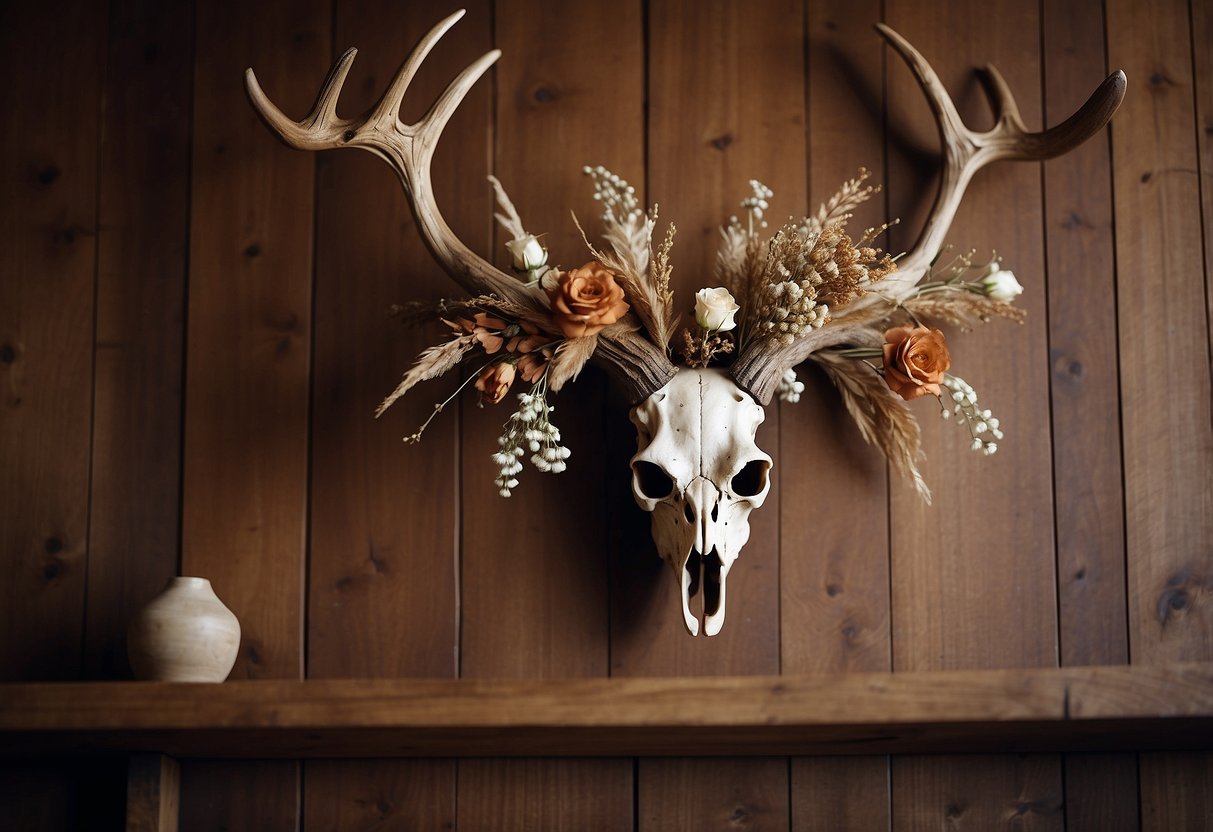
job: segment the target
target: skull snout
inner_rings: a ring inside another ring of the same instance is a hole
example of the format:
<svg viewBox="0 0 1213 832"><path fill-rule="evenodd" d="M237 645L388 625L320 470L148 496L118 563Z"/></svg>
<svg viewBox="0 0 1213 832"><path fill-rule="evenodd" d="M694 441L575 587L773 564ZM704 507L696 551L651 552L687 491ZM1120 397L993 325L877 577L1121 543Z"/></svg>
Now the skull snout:
<svg viewBox="0 0 1213 832"><path fill-rule="evenodd" d="M698 476L689 484L684 496L684 518L694 531L694 544L684 563L681 583L684 620L692 634L698 635L699 617L691 611L691 601L702 590L702 613L705 635L713 636L719 633L724 623L725 579L727 575L727 568L716 543L725 539L715 528L720 520L721 493L715 484L704 476Z"/></svg>

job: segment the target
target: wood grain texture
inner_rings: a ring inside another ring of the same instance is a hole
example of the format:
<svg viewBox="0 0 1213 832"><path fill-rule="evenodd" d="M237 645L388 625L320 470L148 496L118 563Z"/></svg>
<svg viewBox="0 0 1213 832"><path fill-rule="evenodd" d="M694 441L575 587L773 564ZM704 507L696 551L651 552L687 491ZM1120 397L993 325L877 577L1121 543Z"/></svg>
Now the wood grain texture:
<svg viewBox="0 0 1213 832"><path fill-rule="evenodd" d="M1063 758L1065 773L1065 825L1070 832L1128 832L1139 829L1138 773L1137 754L1066 754Z"/></svg>
<svg viewBox="0 0 1213 832"><path fill-rule="evenodd" d="M780 504L781 668L784 673L891 670L888 487L887 465L879 451L863 442L832 384L810 363L798 371L807 388L799 403L780 405L780 442L784 462L778 473L782 495ZM875 59L877 36L871 25L881 17L881 3L809 3L806 12L808 163L810 206L827 199L842 180L865 166L876 185L884 182L883 112L884 94L883 62ZM789 772L791 825L796 830L876 829L889 827L889 759L880 755L844 758L793 758ZM889 219L883 192L861 208L851 222L852 229L874 227ZM894 478L893 488L907 487Z"/></svg>
<svg viewBox="0 0 1213 832"><path fill-rule="evenodd" d="M1141 797L1141 828L1146 832L1162 832L1166 830L1203 830L1213 826L1213 755L1207 753L1142 754L1140 759Z"/></svg>
<svg viewBox="0 0 1213 832"><path fill-rule="evenodd" d="M1161 666L753 677L530 680L257 680L210 686L161 683L41 683L0 685L0 751L11 755L34 737L43 748L127 748L142 741L177 756L391 756L470 753L514 756L598 754L742 753L759 754L821 744L830 754L849 741L849 751L897 745L936 752L949 747L986 748L992 736L1016 748L1125 748L1145 737L1149 747L1191 748L1207 738L1198 731L1213 718L1213 669L1207 664Z"/></svg>
<svg viewBox="0 0 1213 832"><path fill-rule="evenodd" d="M317 760L306 763L303 780L304 794L303 829L325 832L353 832L361 830L406 829L429 830L454 829L455 796L453 779L454 763L428 760Z"/></svg>
<svg viewBox="0 0 1213 832"><path fill-rule="evenodd" d="M890 828L889 758L884 756L848 756L844 757L815 757L793 758L791 771L792 787L790 802L792 830L799 832L845 830L886 830Z"/></svg>
<svg viewBox="0 0 1213 832"><path fill-rule="evenodd" d="M181 805L179 829L183 832L209 832L220 829L230 832L293 832L298 829L299 790L295 764L237 760L190 760L181 767Z"/></svg>
<svg viewBox="0 0 1213 832"><path fill-rule="evenodd" d="M126 800L126 832L177 832L179 825L180 795L180 766L176 760L164 754L133 754L128 761Z"/></svg>
<svg viewBox="0 0 1213 832"><path fill-rule="evenodd" d="M893 831L946 829L979 830L1014 828L1028 830L1060 830L1065 829L1061 786L1054 755L975 755L963 758L964 763L941 766L935 757L894 757L892 768Z"/></svg>
<svg viewBox="0 0 1213 832"><path fill-rule="evenodd" d="M632 765L630 760L517 760L471 759L462 761L459 767L460 795L457 826L461 832L476 832L506 828L560 830L570 832L584 830L627 830L632 825Z"/></svg>
<svg viewBox="0 0 1213 832"><path fill-rule="evenodd" d="M195 83L187 342L181 571L210 579L218 596L234 612L242 625L242 645L232 678L301 677L303 668L303 596L307 507L309 350L311 320L314 159L276 144L248 105L242 86L243 69L254 63L265 86L291 111L304 111L329 60L331 13L327 4L282 2L235 8L202 6L195 16ZM294 828L298 818L298 765L289 761L231 768L189 761L183 770L183 828Z"/></svg>
<svg viewBox="0 0 1213 832"><path fill-rule="evenodd" d="M456 287L427 254L395 175L382 161L364 153L323 154L318 158L316 308L312 411L312 453L307 672L309 677L444 677L458 674L458 410L435 422L420 445L404 446L400 436L412 432L455 387L453 379L425 386L377 421L370 418L375 405L436 335L432 328L405 329L384 314L390 305L412 299L450 297ZM437 829L454 822L455 764L447 761L308 762L303 773L303 824L324 829L372 828L378 824ZM341 100L341 115L364 113L379 99L409 48L442 17L438 10L390 3L340 3L337 8L334 38L338 51L354 45L360 53ZM485 143L491 125L490 86L483 81L471 93L445 131L435 168L434 187L446 219L466 243L483 249L489 206L483 179L486 172ZM478 4L430 56L406 96L401 116L410 122L422 114L462 69L491 48L491 18L487 4Z"/></svg>
<svg viewBox="0 0 1213 832"><path fill-rule="evenodd" d="M304 110L329 58L329 20L323 6L280 3L230 10L208 6L197 13L189 306L185 419L182 573L210 578L217 594L241 621L244 642L232 678L295 677L302 674L302 597L306 515L309 348L311 310L313 157L281 147L258 121L242 90L242 71L256 56L261 80L291 111Z"/></svg>
<svg viewBox="0 0 1213 832"><path fill-rule="evenodd" d="M1155 4L1148 8L1118 0L1107 5L1109 61L1139 80L1138 93L1128 99L1113 126L1113 181L1117 224L1134 230L1117 236L1121 398L1123 424L1130 639L1132 662L1209 658L1213 650L1213 493L1208 486L1213 463L1213 428L1204 269L1202 257L1196 135L1188 4L1176 2Z"/></svg>
<svg viewBox="0 0 1213 832"><path fill-rule="evenodd" d="M682 828L702 830L733 830L739 828L758 830L787 830L789 826L789 808L787 786L787 760L779 758L759 758L747 760L731 760L689 759L672 761L643 759L638 764L638 808L639 828L655 830Z"/></svg>
<svg viewBox="0 0 1213 832"><path fill-rule="evenodd" d="M756 177L774 190L773 218L806 211L803 5L789 0L752 7L722 2L692 3L667 0L648 4L649 200L661 204L663 216L679 228L672 255L675 308L690 311L694 291L714 284L710 277L721 226L749 193L747 181ZM619 675L772 673L779 669L780 471L779 410L772 408L758 432L757 444L775 460L775 478L763 508L750 515L750 540L728 574L725 629L716 637L687 637L678 602L677 578L670 568L635 569L639 557L619 564L612 618L612 674ZM638 769L639 829L720 828L729 823L754 824L756 829L788 824L786 760L643 761ZM657 584L644 589L632 585L635 578ZM639 534L640 552L653 551Z"/></svg>
<svg viewBox="0 0 1213 832"><path fill-rule="evenodd" d="M662 216L679 228L671 256L676 309L691 310L694 291L710 285L720 227L749 193L748 180L758 178L775 190L774 217L805 211L802 12L798 3L784 2L749 8L721 2L704 3L658 2L649 5L649 199L661 205ZM726 623L718 637L685 637L675 573L667 567L658 570L649 558L648 518L631 515L645 529L630 537L641 550L625 553L617 572L612 611L612 674L621 675L744 673L772 672L778 668L779 591L778 480L778 473L763 507L750 515L751 538L727 578ZM778 410L771 408L758 432L758 445L775 459L775 470L780 470Z"/></svg>
<svg viewBox="0 0 1213 832"><path fill-rule="evenodd" d="M513 397L482 410L464 404L461 674L468 677L606 676L609 665L607 552L604 514L552 511L556 505L605 503L604 467L615 462L601 454L605 393L603 377L591 369L556 399L553 419L572 455L567 473L548 476L527 465L513 496L503 501L493 483L495 440L517 402ZM495 45L504 51L498 66L494 171L510 194L529 232L544 233L552 264L570 269L591 259L568 213L574 209L591 234L598 217L589 180L580 173L585 164L605 164L625 177L643 172L643 43L639 3L582 3L573 12L555 0L512 0L494 5ZM458 777L458 815L461 828L627 828L631 823L631 761L533 761L526 763L485 760L460 763ZM584 42L594 36L597 51L593 61L570 60L564 45ZM507 265L504 231L493 229L491 261Z"/></svg>
<svg viewBox="0 0 1213 832"><path fill-rule="evenodd" d="M1047 366L1047 316L1044 303L1042 224L1039 169L1035 165L1006 163L983 172L971 186L949 237L958 253L974 247L983 257L996 248L1027 289L1018 304L1027 310L1028 322L1022 327L997 320L971 336L952 333L952 371L976 386L981 401L998 415L1008 436L993 458L969 452L967 432L940 418L931 403L917 407L927 459L922 471L934 493L934 507L925 506L911 490L892 488L892 557L894 668L901 671L984 666L1048 666L1057 662L1051 489L1048 410L1043 368ZM886 22L918 47L933 65L968 123L979 129L990 122L971 70L990 62L1002 69L1029 126L1040 124L1040 66L1037 7L1009 0L980 8L960 3L935 5L929 11L912 4L887 4ZM908 233L918 225L913 209L924 190L907 168L897 143L933 147L929 115L907 70L889 58L891 212L904 218L905 229L894 236L895 248L906 246ZM1006 35L993 42L979 34L992 28Z"/></svg>
<svg viewBox="0 0 1213 832"><path fill-rule="evenodd" d="M177 574L180 525L181 409L189 196L188 188L193 64L190 5L135 1L112 4L109 25L99 185L100 236L98 240L92 471L85 657L85 674L92 678L130 678L124 643L128 621Z"/></svg>
<svg viewBox="0 0 1213 832"><path fill-rule="evenodd" d="M1057 559L1061 662L1065 665L1122 664L1128 660L1125 586L1124 515L1118 410L1116 279L1108 133L1092 139L1063 158L1044 163L1052 417L1057 539ZM1101 3L1049 3L1042 5L1045 123L1057 124L1069 116L1110 69L1105 61Z"/></svg>
<svg viewBox="0 0 1213 832"><path fill-rule="evenodd" d="M463 465L462 674L471 677L601 676L608 671L607 549L604 538L605 522L551 508L571 500L584 506L604 503L603 471L608 462L601 453L604 393L602 376L587 370L579 380L551 400L556 409L552 417L572 455L567 471L555 477L543 474L526 462L512 498L501 499L493 482L498 470L491 459L504 423L518 406L513 395L497 406L464 406ZM496 45L504 51L498 69L494 168L529 230L545 237L552 265L576 267L591 259L568 213L574 209L590 234L598 221L591 183L580 172L586 163L610 165L623 176L642 167L642 58L639 4L581 4L576 15L564 14L558 2L522 0L496 6ZM593 62L568 61L559 49L537 49L536 43L561 44L584 38L586 32L601 32L603 54ZM494 230L492 261L507 264L504 233Z"/></svg>
<svg viewBox="0 0 1213 832"><path fill-rule="evenodd" d="M917 407L927 459L921 470L934 494L934 507L925 506L910 489L891 488L892 552L893 668L902 672L939 668L1052 666L1058 661L1052 490L1046 379L1048 336L1039 165L1004 163L981 173L970 186L948 238L958 253L974 248L983 259L996 249L1027 289L1017 304L1028 311L1027 323L1021 327L1000 320L983 327L978 337L951 332L952 372L976 386L981 402L997 414L1007 435L994 458L968 451L968 433L938 418L932 404ZM1041 126L1040 25L1038 5L1010 0L982 5L887 3L884 21L906 37L931 62L968 126L986 129L992 120L971 70L989 63L1001 70L1030 129ZM1019 803L1029 807L1025 818L1046 828L1061 827L1062 779L1058 757L1034 758L901 758L891 763L893 828L937 827L952 816L969 828L984 828L1015 816ZM935 145L928 114L907 70L890 54L888 72L891 214L902 216L905 228L892 235L895 250L907 246L919 222L916 208L932 180L920 178L931 164L908 163L907 155Z"/></svg>
<svg viewBox="0 0 1213 832"><path fill-rule="evenodd" d="M1109 129L1063 157L1043 164L1047 269L1060 660L1063 665L1122 664L1128 661L1127 603L1125 585L1124 514L1118 384L1116 284ZM1102 2L1049 2L1042 5L1043 101L1046 125L1064 121L1108 70L1104 42ZM1137 826L1136 756L1067 755L1063 758L1067 828L1076 829L1123 829Z"/></svg>
<svg viewBox="0 0 1213 832"><path fill-rule="evenodd" d="M0 679L75 678L80 672L88 533L89 468L93 370L94 276L97 230L97 152L104 53L105 6L83 2L69 5L53 18L34 6L6 7L0 14L0 67L7 79L0 101L9 124L26 126L5 131L0 140L0 175L5 198L0 204L0 222L6 241L0 248L0 477L0 557L6 577L0 595ZM54 62L43 58L47 43L57 44Z"/></svg>

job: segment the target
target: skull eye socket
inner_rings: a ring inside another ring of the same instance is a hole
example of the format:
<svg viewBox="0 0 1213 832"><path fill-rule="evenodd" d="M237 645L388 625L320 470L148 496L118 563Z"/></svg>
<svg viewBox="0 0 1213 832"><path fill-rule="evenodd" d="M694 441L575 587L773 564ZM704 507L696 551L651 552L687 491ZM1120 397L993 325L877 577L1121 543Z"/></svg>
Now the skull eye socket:
<svg viewBox="0 0 1213 832"><path fill-rule="evenodd" d="M767 475L771 464L764 459L756 459L749 462L738 472L732 478L730 482L730 489L739 497L753 497L759 494L767 487Z"/></svg>
<svg viewBox="0 0 1213 832"><path fill-rule="evenodd" d="M639 492L650 499L659 500L670 495L674 489L674 481L660 467L653 463L645 461L637 461L633 467L635 483Z"/></svg>

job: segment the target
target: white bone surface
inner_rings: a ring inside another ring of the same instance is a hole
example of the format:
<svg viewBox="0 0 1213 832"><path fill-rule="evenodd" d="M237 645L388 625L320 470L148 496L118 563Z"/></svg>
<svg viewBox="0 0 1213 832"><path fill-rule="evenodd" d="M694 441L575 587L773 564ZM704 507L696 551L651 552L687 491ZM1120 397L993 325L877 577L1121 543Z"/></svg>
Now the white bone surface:
<svg viewBox="0 0 1213 832"><path fill-rule="evenodd" d="M690 633L697 636L701 622L689 604L698 591L703 593L703 623L706 636L718 634L725 620L725 591L727 575L750 534L749 513L763 504L770 487L771 457L756 447L755 433L765 417L764 409L719 369L682 369L669 383L631 410L631 419L638 431L638 451L632 460L634 497L641 508L652 514L652 534L659 553L673 569L679 583L684 620ZM698 561L691 558L697 552L702 558L702 575ZM761 476L736 477L750 465L747 473ZM671 485L665 490L662 474Z"/></svg>

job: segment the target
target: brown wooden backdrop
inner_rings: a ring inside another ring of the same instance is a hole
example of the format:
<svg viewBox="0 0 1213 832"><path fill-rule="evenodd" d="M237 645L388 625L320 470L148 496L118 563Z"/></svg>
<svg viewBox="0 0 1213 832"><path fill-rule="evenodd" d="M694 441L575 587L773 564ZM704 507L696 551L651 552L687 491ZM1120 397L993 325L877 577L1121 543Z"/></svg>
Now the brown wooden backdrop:
<svg viewBox="0 0 1213 832"><path fill-rule="evenodd" d="M856 435L828 384L811 371L802 403L771 407L760 440L776 460L776 483L730 580L729 623L713 640L684 635L672 582L629 495L626 462L634 443L623 404L593 370L557 400L572 464L560 478L528 472L513 499L496 497L490 455L504 412L461 401L412 448L401 443L454 382L429 383L376 423L370 411L434 332L404 331L383 315L390 303L453 293L424 252L394 178L369 154L306 155L278 145L250 111L240 81L247 65L288 113L303 115L335 54L350 44L361 48L342 102L347 114L372 103L415 38L450 10L440 4L337 0L181 3L7 3L0 12L0 176L0 677L9 680L125 678L124 624L174 573L208 576L245 629L234 677L543 677L927 670L1213 660L1213 530L1209 275L1213 257L1213 14L1204 2L765 0L761 2L480 0L426 63L404 112L416 116L459 69L495 45L506 53L448 127L435 163L440 205L464 241L503 262L484 176L495 171L562 264L584 256L567 211L595 218L582 164L603 164L625 176L680 229L674 252L680 298L709 283L716 230L756 176L775 189L774 217L806 212L863 164L887 190L856 223L903 217L890 246L908 246L933 190L935 139L927 110L906 69L882 48L870 24L885 20L930 58L971 125L991 124L971 68L993 61L1008 78L1030 127L1059 122L1115 67L1129 73L1129 96L1110 130L1060 161L999 167L978 177L950 237L959 248L997 249L1025 286L1026 325L999 323L953 341L955 365L1003 420L1008 437L993 459L967 452L963 433L920 406L934 507L925 508ZM750 759L186 762L182 829L991 829L1193 829L1213 824L1213 755L1131 754ZM0 770L0 800L20 829L86 826L97 766L10 764Z"/></svg>

